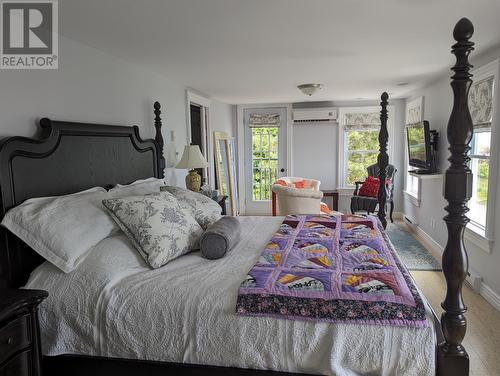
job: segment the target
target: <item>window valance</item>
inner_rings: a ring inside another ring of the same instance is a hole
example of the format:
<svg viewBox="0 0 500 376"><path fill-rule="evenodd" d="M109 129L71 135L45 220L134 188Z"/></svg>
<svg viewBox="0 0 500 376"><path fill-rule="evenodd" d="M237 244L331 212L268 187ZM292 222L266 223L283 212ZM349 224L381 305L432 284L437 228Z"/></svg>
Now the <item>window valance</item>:
<svg viewBox="0 0 500 376"><path fill-rule="evenodd" d="M372 130L379 129L381 124L380 119L380 112L363 112L361 113L346 113L344 117L344 126L346 130Z"/></svg>
<svg viewBox="0 0 500 376"><path fill-rule="evenodd" d="M249 122L249 126L252 127L279 127L280 125L280 115L278 114L250 114Z"/></svg>
<svg viewBox="0 0 500 376"><path fill-rule="evenodd" d="M473 83L469 92L469 108L475 129L490 127L492 122L493 102L493 89L494 77L491 76L487 78Z"/></svg>

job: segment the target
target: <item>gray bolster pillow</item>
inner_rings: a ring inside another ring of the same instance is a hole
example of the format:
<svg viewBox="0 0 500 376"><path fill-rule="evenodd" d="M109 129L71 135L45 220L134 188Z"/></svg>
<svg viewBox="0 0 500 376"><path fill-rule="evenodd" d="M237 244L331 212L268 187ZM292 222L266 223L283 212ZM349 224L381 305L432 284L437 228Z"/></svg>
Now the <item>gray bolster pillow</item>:
<svg viewBox="0 0 500 376"><path fill-rule="evenodd" d="M225 216L207 228L207 229L203 234L200 241L200 248L203 256L208 259L217 259L222 257L239 241L241 234L241 224L235 217Z"/></svg>

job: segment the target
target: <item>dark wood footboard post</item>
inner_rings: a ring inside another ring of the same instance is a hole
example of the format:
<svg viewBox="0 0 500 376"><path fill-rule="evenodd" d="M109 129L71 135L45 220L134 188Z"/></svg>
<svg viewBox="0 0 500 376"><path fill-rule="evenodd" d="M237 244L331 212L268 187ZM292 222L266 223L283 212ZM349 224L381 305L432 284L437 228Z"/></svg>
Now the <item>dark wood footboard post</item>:
<svg viewBox="0 0 500 376"><path fill-rule="evenodd" d="M166 165L163 153L164 153L164 142L161 130L162 124L160 114L161 116L161 105L157 100L154 104L154 113L155 117L154 122L155 130L156 128L155 140L158 144L160 148L160 156L159 177L162 178L164 177L164 170Z"/></svg>
<svg viewBox="0 0 500 376"><path fill-rule="evenodd" d="M470 149L469 145L473 134L473 126L468 104L468 94L472 82L468 57L473 48L474 43L469 41L473 33L473 25L468 19L463 18L456 24L453 35L457 43L453 45L452 52L456 57L456 64L452 69L454 73L451 84L454 96L454 103L447 130L450 154L450 165L445 174L444 196L448 202L445 210L449 213L444 218L448 231L448 240L442 258L443 271L447 285L447 291L445 299L442 304L444 311L441 318L441 326L445 340L438 346L438 376L464 376L469 375L469 360L468 355L462 343L466 330L465 306L462 296L462 286L468 270L468 259L463 240L465 227L469 220L466 215L468 211L467 203L471 196L472 190L472 174L468 165L469 161L468 153Z"/></svg>
<svg viewBox="0 0 500 376"><path fill-rule="evenodd" d="M387 113L388 100L389 96L385 91L381 96L381 114L380 112L381 128L379 134L379 141L380 147L377 162L379 169L379 182L378 199L379 205L378 216L385 230L387 225L386 214L385 210L387 197L386 186L385 186L388 161L389 158L387 152L388 136L387 121L388 117Z"/></svg>

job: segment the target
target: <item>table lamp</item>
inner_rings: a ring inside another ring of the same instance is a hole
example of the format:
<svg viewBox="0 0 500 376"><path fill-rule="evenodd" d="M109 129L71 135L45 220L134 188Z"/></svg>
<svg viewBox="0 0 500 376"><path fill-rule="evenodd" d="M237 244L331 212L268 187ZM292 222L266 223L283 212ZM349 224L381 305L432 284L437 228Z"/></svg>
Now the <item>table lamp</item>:
<svg viewBox="0 0 500 376"><path fill-rule="evenodd" d="M186 177L186 187L192 191L199 192L201 187L201 177L196 168L204 168L208 167L208 164L201 152L199 146L191 144L192 145L186 145L181 159L176 166L177 169L189 169L189 173Z"/></svg>

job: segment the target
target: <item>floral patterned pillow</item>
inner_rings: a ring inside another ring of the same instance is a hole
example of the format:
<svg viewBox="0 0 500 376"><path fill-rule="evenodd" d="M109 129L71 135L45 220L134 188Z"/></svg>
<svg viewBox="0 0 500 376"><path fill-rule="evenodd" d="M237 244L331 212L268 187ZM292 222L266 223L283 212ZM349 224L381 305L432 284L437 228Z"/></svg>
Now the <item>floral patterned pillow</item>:
<svg viewBox="0 0 500 376"><path fill-rule="evenodd" d="M180 207L190 211L192 215L203 229L205 230L212 224L218 221L221 217L222 208L219 204L210 198L202 194L184 188L173 186L163 186L159 188L163 192L167 191L177 198Z"/></svg>
<svg viewBox="0 0 500 376"><path fill-rule="evenodd" d="M114 220L124 232L141 255L149 264L153 268L158 268L193 249L199 249L199 240L203 232L200 226L187 210L181 208L176 198L167 191L155 194L117 198L103 200L103 204L109 211Z"/></svg>

